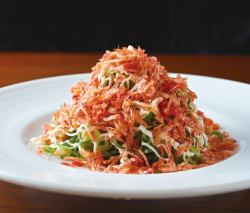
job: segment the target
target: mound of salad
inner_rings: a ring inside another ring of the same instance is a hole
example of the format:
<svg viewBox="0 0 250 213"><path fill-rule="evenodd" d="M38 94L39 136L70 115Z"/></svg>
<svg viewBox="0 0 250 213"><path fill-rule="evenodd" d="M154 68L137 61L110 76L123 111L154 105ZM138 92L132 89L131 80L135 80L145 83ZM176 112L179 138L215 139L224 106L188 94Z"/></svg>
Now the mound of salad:
<svg viewBox="0 0 250 213"><path fill-rule="evenodd" d="M43 126L43 135L31 139L31 143L36 144L38 153L55 156L62 159L64 165L76 167L86 167L93 171L142 174L175 172L203 167L216 163L232 155L237 148L237 142L226 132L221 130L220 126L197 109L194 103L197 95L187 87L187 79L180 76L170 77L165 67L161 65L157 58L148 56L143 49L130 46L111 51L107 51L92 69L92 76L89 82L80 81L71 88L73 104L63 104L60 109L53 114L52 120Z"/></svg>

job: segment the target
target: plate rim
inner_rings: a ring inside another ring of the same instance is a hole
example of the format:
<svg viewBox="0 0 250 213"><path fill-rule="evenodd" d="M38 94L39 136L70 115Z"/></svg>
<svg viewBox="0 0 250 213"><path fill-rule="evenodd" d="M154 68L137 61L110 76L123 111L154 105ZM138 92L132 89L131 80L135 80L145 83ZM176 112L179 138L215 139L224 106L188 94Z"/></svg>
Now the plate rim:
<svg viewBox="0 0 250 213"><path fill-rule="evenodd" d="M7 89L11 89L20 86L25 86L26 84L30 84L37 83L45 81L49 81L58 79L63 78L75 77L84 75L91 76L91 72L86 72L88 73L80 73L59 75L47 77L43 77L25 81L15 83L7 85L0 87L0 92L1 92ZM186 73L168 72L168 74L173 75L177 75L186 76L187 78L192 77L198 77L211 79L217 80L221 80L225 81L229 83L231 82L232 83L240 84L244 86L250 86L250 83L243 82L229 79L211 76L205 75L199 75ZM79 80L81 80L80 77Z"/></svg>

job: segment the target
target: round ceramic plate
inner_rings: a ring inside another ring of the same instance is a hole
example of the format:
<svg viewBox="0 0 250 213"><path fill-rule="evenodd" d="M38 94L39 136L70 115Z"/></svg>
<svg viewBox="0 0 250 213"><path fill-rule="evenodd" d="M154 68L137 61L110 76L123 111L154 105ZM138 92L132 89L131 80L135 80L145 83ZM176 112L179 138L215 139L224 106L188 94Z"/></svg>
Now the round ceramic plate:
<svg viewBox="0 0 250 213"><path fill-rule="evenodd" d="M69 87L79 80L89 80L90 74L81 74L56 77L27 82L6 87L0 89L0 179L10 182L30 187L57 192L64 193L98 197L123 198L127 199L136 198L165 198L198 196L235 191L250 188L250 139L250 85L233 81L190 75L183 75L189 78L188 83L191 89L198 94L197 106L208 116L212 118L217 122L237 140L241 149L233 156L217 164L203 168L189 171L161 174L135 175L92 172L83 168L71 168L38 155L27 148L28 139L41 133L41 125L51 119L51 113L57 109L64 102L71 102Z"/></svg>

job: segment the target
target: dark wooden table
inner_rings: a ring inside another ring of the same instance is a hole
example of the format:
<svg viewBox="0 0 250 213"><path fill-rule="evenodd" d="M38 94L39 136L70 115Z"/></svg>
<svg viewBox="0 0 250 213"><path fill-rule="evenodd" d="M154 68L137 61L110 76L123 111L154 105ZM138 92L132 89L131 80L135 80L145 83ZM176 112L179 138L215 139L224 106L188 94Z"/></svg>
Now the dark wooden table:
<svg viewBox="0 0 250 213"><path fill-rule="evenodd" d="M211 212L221 213L228 212L250 212L250 190L213 196L202 197L182 199L158 200L130 200L132 201L93 198L64 195L32 189L0 181L0 212L6 213L11 212L44 212L42 213L56 212L117 212L121 213L126 212L187 212L200 212L204 213ZM77 53L10 53L2 52L0 55L0 87L7 85L28 80L52 76L76 73L90 72L91 67L96 63L101 54ZM157 55L163 64L167 67L169 71L213 76L250 83L250 56L205 56L183 55Z"/></svg>

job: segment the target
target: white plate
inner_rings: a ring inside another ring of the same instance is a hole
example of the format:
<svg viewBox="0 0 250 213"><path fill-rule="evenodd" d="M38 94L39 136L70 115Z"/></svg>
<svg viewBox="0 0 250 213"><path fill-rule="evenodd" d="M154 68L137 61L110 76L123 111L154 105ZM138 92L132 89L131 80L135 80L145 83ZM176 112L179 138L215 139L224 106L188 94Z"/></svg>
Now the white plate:
<svg viewBox="0 0 250 213"><path fill-rule="evenodd" d="M190 86L198 95L197 106L221 125L221 126L237 139L240 145L240 151L232 157L220 163L208 167L190 171L162 174L141 175L113 174L92 172L82 168L71 168L50 160L46 159L27 149L26 145L29 138L41 134L41 124L51 119L51 113L57 109L64 101L70 102L71 97L68 89L76 82L80 80L89 80L89 74L81 74L42 79L14 85L0 89L0 179L14 183L35 188L63 193L91 196L100 197L123 198L129 199L134 198L166 198L198 196L228 192L250 188L250 112L250 85L237 82L213 78L190 75L183 75L188 77Z"/></svg>

